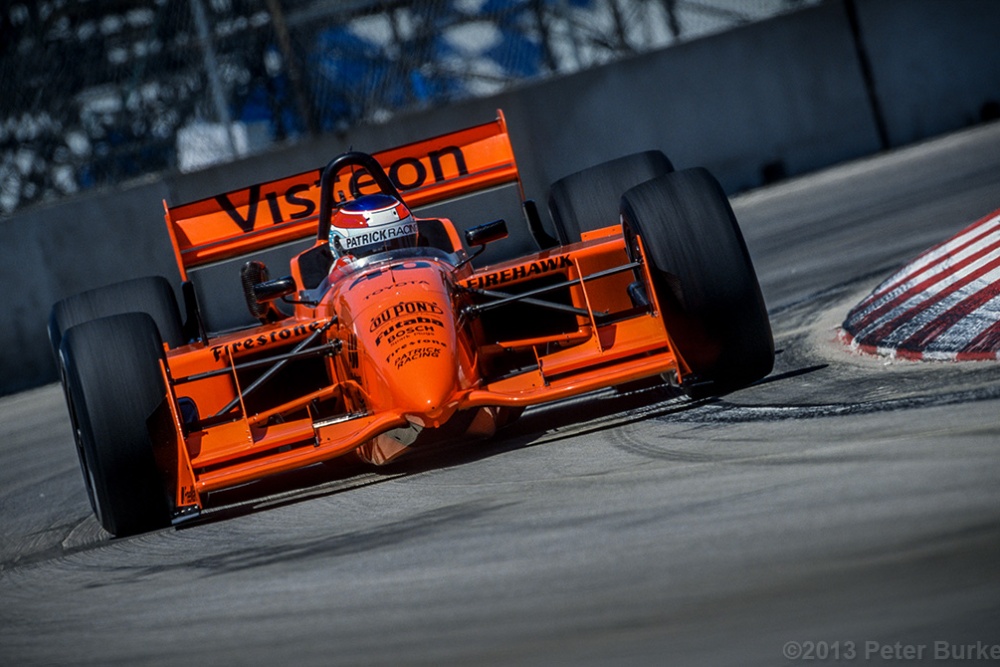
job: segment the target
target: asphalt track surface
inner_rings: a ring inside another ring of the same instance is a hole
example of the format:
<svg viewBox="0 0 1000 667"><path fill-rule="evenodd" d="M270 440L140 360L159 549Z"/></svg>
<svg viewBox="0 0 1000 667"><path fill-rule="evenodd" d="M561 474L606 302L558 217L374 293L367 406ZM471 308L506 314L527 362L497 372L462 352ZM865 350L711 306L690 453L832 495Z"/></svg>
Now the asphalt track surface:
<svg viewBox="0 0 1000 667"><path fill-rule="evenodd" d="M886 276L925 249L1000 206L1000 125L995 123L737 197L734 204L755 259L776 334L777 366L766 381L715 400L693 402L660 388L611 391L529 412L502 437L481 443L428 450L383 470L318 468L224 498L230 505L187 527L109 541L89 513L59 388L53 385L0 400L0 665L355 664L997 664L988 651L1000 641L1000 368L996 363L887 362L851 354L835 338L843 314Z"/></svg>

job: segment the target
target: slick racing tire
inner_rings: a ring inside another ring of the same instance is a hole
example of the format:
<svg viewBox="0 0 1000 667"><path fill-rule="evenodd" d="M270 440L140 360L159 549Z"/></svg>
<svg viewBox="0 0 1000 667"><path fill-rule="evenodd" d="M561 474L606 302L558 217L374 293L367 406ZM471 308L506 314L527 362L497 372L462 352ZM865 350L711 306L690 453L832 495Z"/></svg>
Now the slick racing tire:
<svg viewBox="0 0 1000 667"><path fill-rule="evenodd" d="M141 312L149 314L155 322L164 341L173 346L183 343L181 318L174 292L169 282L163 276L148 276L113 284L83 292L57 302L52 308L48 326L48 332L53 353L57 358L62 337L68 329L83 322L111 315L132 312Z"/></svg>
<svg viewBox="0 0 1000 667"><path fill-rule="evenodd" d="M574 173L560 179L551 185L548 203L558 240L563 245L580 241L582 232L587 232L619 224L618 206L621 195L631 187L673 171L673 167L669 160L661 151L651 150L621 157Z"/></svg>
<svg viewBox="0 0 1000 667"><path fill-rule="evenodd" d="M164 479L158 469L146 421L165 398L165 389L159 365L163 352L157 325L146 313L127 313L88 321L66 330L60 349L60 370L63 376L73 431L88 493L99 522L111 535L124 536L152 530L170 525L170 511Z"/></svg>
<svg viewBox="0 0 1000 667"><path fill-rule="evenodd" d="M692 375L683 386L693 397L724 393L757 380L771 372L774 360L773 339L765 305L747 248L729 202L718 182L709 172L701 168L674 172L628 190L620 200L626 248L632 260L642 260L637 237L642 239L657 299L664 313L668 332L679 353L691 368Z"/></svg>

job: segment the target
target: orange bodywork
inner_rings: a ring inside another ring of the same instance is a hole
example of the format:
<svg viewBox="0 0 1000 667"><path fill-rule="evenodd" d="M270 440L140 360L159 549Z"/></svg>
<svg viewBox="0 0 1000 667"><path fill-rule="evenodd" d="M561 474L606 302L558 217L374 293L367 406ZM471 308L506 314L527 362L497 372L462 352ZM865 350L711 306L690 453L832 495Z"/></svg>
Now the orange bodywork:
<svg viewBox="0 0 1000 667"><path fill-rule="evenodd" d="M582 242L475 269L467 262L453 223L442 220L450 247L417 248L406 254L337 265L317 286L306 289L298 261L315 247L295 257L289 271L299 287L292 316L238 331L213 335L167 351L163 371L171 420L154 438L178 517L198 511L208 493L352 453L375 464L390 460L412 445L458 435L488 436L521 407L552 401L659 374L685 375L686 367L674 350L654 290L648 289L651 303L636 304L628 295L631 282L652 283L645 263L627 253L619 224L588 234ZM319 170L167 209L166 219L181 273L206 263L233 258L317 233ZM502 114L496 121L375 155L411 207L472 193L506 183L521 184ZM373 187L366 174L356 172L336 184L346 199Z"/></svg>

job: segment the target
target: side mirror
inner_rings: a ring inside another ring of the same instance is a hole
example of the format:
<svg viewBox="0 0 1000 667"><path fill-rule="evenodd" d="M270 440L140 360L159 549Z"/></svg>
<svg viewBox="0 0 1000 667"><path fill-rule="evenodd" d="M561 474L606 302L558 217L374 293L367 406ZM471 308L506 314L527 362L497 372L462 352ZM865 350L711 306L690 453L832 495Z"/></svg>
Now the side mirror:
<svg viewBox="0 0 1000 667"><path fill-rule="evenodd" d="M251 314L263 323L280 319L281 315L270 302L295 292L296 286L291 276L270 280L268 268L263 262L252 260L245 263L241 269L241 281L247 306Z"/></svg>
<svg viewBox="0 0 1000 667"><path fill-rule="evenodd" d="M470 247L484 246L490 243L507 238L508 232L506 221L502 219L499 219L494 221L482 224L466 230L465 235L466 244Z"/></svg>
<svg viewBox="0 0 1000 667"><path fill-rule="evenodd" d="M269 302L295 293L296 287L294 280L290 275L284 277L255 284L253 287L254 296L258 302Z"/></svg>

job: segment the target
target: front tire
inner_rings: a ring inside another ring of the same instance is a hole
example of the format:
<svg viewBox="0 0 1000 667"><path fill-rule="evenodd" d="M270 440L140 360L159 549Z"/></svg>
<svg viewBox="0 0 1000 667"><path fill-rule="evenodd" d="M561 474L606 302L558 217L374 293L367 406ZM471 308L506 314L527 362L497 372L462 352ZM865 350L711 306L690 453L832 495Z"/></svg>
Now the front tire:
<svg viewBox="0 0 1000 667"><path fill-rule="evenodd" d="M618 204L622 194L631 187L673 171L673 167L668 158L659 150L651 150L625 156L593 166L566 176L551 185L549 197L549 208L558 240L562 245L581 241L581 233L592 231L617 224L619 220Z"/></svg>
<svg viewBox="0 0 1000 667"><path fill-rule="evenodd" d="M698 396L724 393L764 377L773 369L774 345L766 308L746 245L724 191L714 177L702 168L674 172L632 188L621 198L621 212L628 251L633 259L639 259L637 238L641 238L653 279L653 287L664 314L669 334L682 358L688 363L694 377L684 385L690 395Z"/></svg>
<svg viewBox="0 0 1000 667"><path fill-rule="evenodd" d="M84 322L112 315L133 312L141 312L149 314L155 322L164 341L174 347L184 342L180 314L176 298L169 282L163 276L148 276L133 279L89 290L63 299L53 306L48 325L48 332L53 353L57 358L63 334L70 328Z"/></svg>
<svg viewBox="0 0 1000 667"><path fill-rule="evenodd" d="M154 320L146 313L128 313L88 321L68 329L63 337L59 355L72 424L86 484L95 513L102 526L112 535L123 536L157 529L170 525L170 508L163 475L158 470L146 421L165 399L166 393L159 364L163 356L161 339Z"/></svg>

